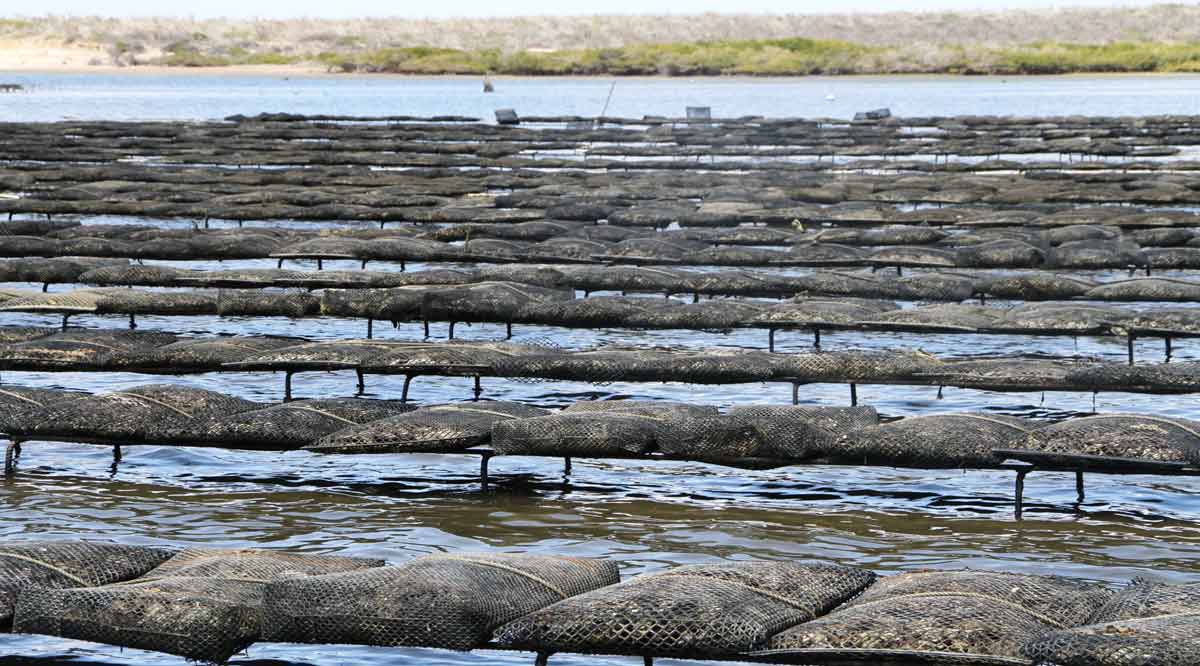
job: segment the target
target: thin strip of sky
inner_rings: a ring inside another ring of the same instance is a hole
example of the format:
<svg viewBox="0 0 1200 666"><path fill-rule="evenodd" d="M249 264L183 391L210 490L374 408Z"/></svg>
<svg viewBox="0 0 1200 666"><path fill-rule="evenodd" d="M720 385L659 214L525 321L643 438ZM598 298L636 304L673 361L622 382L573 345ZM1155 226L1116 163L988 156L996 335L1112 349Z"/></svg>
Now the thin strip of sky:
<svg viewBox="0 0 1200 666"><path fill-rule="evenodd" d="M344 18L367 17L434 18L542 15L642 14L693 14L706 12L795 14L844 12L998 10L1036 8L1142 6L1161 4L1161 0L911 0L903 2L889 2L878 0L841 0L834 4L823 0L690 0L686 4L673 0L608 0L602 4L545 0L511 0L501 3L490 0L463 0L437 3L385 0L349 0L341 2L322 0L205 0L195 3L164 3L160 0L110 0L98 5L94 0L40 0L36 5L25 5L23 11L7 12L0 10L0 14L139 16L165 16L207 18L227 17L236 18Z"/></svg>

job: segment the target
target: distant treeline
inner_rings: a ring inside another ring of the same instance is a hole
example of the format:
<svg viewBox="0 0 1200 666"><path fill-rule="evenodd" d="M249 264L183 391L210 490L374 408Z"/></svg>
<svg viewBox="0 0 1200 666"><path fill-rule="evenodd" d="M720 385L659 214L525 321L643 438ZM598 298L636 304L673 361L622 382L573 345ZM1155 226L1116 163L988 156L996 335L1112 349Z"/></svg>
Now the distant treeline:
<svg viewBox="0 0 1200 666"><path fill-rule="evenodd" d="M90 50L94 64L191 66L319 64L329 70L421 74L602 75L777 75L939 73L964 74L1047 74L1081 72L1145 72L1200 71L1200 5L1167 4L1148 7L981 12L887 13L870 14L520 17L440 20L391 18L254 20L161 18L114 18L54 16L0 19L0 36L6 43L56 43Z"/></svg>

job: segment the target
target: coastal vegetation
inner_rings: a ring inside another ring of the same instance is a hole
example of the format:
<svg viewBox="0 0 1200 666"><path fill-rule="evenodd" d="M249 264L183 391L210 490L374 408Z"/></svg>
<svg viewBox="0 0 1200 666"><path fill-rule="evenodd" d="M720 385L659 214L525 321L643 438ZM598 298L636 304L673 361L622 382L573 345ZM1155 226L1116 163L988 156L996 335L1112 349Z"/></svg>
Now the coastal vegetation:
<svg viewBox="0 0 1200 666"><path fill-rule="evenodd" d="M203 20L171 18L19 17L0 19L0 44L59 43L94 50L92 64L114 66L156 65L190 67L245 65L316 65L333 72L378 72L420 74L601 75L739 75L762 76L841 74L1058 74L1080 72L1200 72L1200 6L1160 5L1151 7L990 12L890 13L843 15L750 15L542 17L436 20L379 19Z"/></svg>

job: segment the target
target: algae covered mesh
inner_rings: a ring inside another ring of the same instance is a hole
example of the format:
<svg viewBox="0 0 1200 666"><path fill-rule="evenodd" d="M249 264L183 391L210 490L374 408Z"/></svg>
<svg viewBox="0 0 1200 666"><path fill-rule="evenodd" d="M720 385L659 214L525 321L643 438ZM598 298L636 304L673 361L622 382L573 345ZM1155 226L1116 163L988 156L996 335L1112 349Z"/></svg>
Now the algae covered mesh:
<svg viewBox="0 0 1200 666"><path fill-rule="evenodd" d="M1038 664L1052 664L1056 666L1189 666L1195 663L1200 650L1200 612L1187 613L1096 624L1050 633L1024 647L1024 654Z"/></svg>
<svg viewBox="0 0 1200 666"><path fill-rule="evenodd" d="M0 546L0 631L7 629L12 621L14 608L19 595L28 588L46 589L100 586L136 578L157 566L172 556L176 552L171 549L81 541L12 542Z"/></svg>
<svg viewBox="0 0 1200 666"><path fill-rule="evenodd" d="M501 646L547 653L572 652L595 654L623 654L696 658L732 656L764 646L770 636L787 627L816 618L862 591L874 580L874 574L865 570L835 565L780 562L747 562L679 567L657 575L643 576L562 601L502 626L495 638Z"/></svg>
<svg viewBox="0 0 1200 666"><path fill-rule="evenodd" d="M205 428L210 421L260 407L257 403L210 391L167 384L149 384L115 392L56 402L38 413L30 421L15 428L13 433L32 438L68 437L72 439L113 441L119 443L143 443L176 444L205 443Z"/></svg>
<svg viewBox="0 0 1200 666"><path fill-rule="evenodd" d="M254 549L232 550L186 549L140 578L128 583L63 590L46 589L26 590L19 599L14 620L15 632L44 634L169 653L204 662L222 662L260 637L263 592L268 582L382 566L382 560L290 554Z"/></svg>
<svg viewBox="0 0 1200 666"><path fill-rule="evenodd" d="M733 407L727 415L668 420L660 429L657 438L658 449L664 453L688 458L718 462L742 458L774 459L779 463L800 461L824 455L843 434L878 423L878 416L874 408L866 407L835 408L831 407L762 406Z"/></svg>
<svg viewBox="0 0 1200 666"><path fill-rule="evenodd" d="M497 401L481 401L469 403L438 405L352 427L348 427L323 438L305 449L320 453L376 453L435 452L461 450L486 444L491 440L493 425L499 422L547 415L549 411L515 402Z"/></svg>
<svg viewBox="0 0 1200 666"><path fill-rule="evenodd" d="M1200 422L1176 418L1127 414L1108 414L1067 420L1035 431L1022 440L1017 440L1011 448L1040 455L1048 461L1070 462L1072 458L1089 457L1093 466L1103 465L1106 460L1117 466L1123 461L1139 461L1200 464Z"/></svg>
<svg viewBox="0 0 1200 666"><path fill-rule="evenodd" d="M849 464L903 466L923 468L967 468L994 467L1000 460L992 453L994 449L1005 448L1034 431L1036 424L1021 418L981 413L962 413L911 417L896 421L853 431L846 435L830 456L835 461Z"/></svg>
<svg viewBox="0 0 1200 666"><path fill-rule="evenodd" d="M292 449L313 443L321 437L337 431L412 411L415 407L398 401L355 398L335 398L294 401L231 415L210 421L205 428L205 440L231 447L261 449Z"/></svg>
<svg viewBox="0 0 1200 666"><path fill-rule="evenodd" d="M774 636L765 655L775 660L803 664L894 661L970 664L1026 663L1020 652L1025 644L1055 629L1071 626L1095 611L1112 593L1104 587L1060 578L978 571L905 573L883 579L857 599L822 618L793 627Z"/></svg>
<svg viewBox="0 0 1200 666"><path fill-rule="evenodd" d="M686 405L681 403L642 401L588 401L574 404L561 412L545 416L497 423L493 426L492 443L497 453L505 454L571 456L624 456L645 454L656 449L659 434L671 428L674 423L717 415L716 407Z"/></svg>
<svg viewBox="0 0 1200 666"><path fill-rule="evenodd" d="M481 553L424 556L401 565L381 569L269 584L264 609L264 638L269 641L436 647L465 651L482 646L499 625L572 596L616 583L619 577L615 563L581 558Z"/></svg>

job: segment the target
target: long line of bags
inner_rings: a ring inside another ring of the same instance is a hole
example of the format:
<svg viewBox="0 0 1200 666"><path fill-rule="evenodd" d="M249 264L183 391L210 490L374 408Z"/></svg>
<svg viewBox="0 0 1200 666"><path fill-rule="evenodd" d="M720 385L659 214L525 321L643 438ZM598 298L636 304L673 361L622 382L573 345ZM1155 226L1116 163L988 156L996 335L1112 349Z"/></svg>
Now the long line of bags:
<svg viewBox="0 0 1200 666"><path fill-rule="evenodd" d="M880 577L868 570L826 562L744 561L680 566L622 581L617 562L576 557L472 552L425 555L390 567L380 560L255 549L166 548L69 541L35 541L0 544L0 627L24 634L42 634L170 653L205 662L224 662L256 641L439 648L463 651L484 648L526 650L545 655L561 652L815 664L855 663L1054 664L1068 666L1184 666L1191 663L1200 643L1200 583L1164 585L1136 581L1120 589L1070 578L978 570L915 571Z"/></svg>
<svg viewBox="0 0 1200 666"><path fill-rule="evenodd" d="M1051 423L982 412L938 414L881 422L875 408L741 405L721 414L716 407L660 401L579 401L557 412L512 401L480 401L416 407L399 401L341 398L262 404L207 390L152 383L102 395L0 385L0 432L25 441L49 440L281 450L303 449L320 453L452 453L489 445L496 454L587 458L660 456L735 466L778 466L801 463L897 466L919 468L994 468L1015 451L1056 467L1086 461L1090 470L1127 471L1141 465L1187 469L1200 464L1200 422L1154 415L1104 414Z"/></svg>

